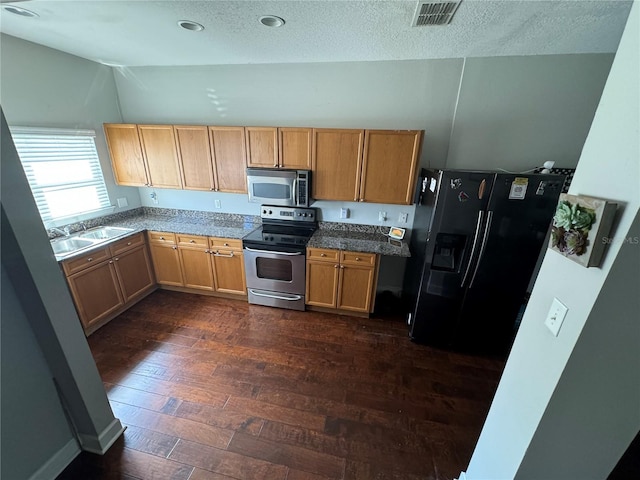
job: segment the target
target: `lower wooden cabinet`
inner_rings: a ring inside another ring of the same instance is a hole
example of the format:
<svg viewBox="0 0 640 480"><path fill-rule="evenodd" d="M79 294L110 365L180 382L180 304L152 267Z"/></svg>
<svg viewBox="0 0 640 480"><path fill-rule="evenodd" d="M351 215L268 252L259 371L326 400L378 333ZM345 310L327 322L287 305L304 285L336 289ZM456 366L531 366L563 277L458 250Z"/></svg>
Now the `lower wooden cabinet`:
<svg viewBox="0 0 640 480"><path fill-rule="evenodd" d="M138 233L103 248L62 263L62 267L66 274L69 287L81 321L86 333L90 334L147 294L155 288L155 281L143 233Z"/></svg>
<svg viewBox="0 0 640 480"><path fill-rule="evenodd" d="M246 285L241 240L151 231L149 237L156 277L159 284L168 286L181 287L185 290L196 290L231 295L246 296Z"/></svg>
<svg viewBox="0 0 640 480"><path fill-rule="evenodd" d="M376 286L379 258L376 254L342 251L327 249L307 248L306 298L306 304L312 306L364 313L370 313L373 309L373 302Z"/></svg>

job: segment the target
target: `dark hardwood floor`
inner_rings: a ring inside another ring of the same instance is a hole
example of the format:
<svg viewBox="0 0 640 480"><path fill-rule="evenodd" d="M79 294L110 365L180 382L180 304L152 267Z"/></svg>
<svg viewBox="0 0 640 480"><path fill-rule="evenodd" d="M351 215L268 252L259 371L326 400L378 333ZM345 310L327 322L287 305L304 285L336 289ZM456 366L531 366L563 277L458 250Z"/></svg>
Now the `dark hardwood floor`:
<svg viewBox="0 0 640 480"><path fill-rule="evenodd" d="M240 480L278 479L295 480L354 479L407 480L456 478L467 466L504 366L501 360L444 351L410 343L402 318L366 319L311 312L301 312L249 305L245 302L159 290L88 338L115 415L128 429L104 457L84 453L66 469L59 479L141 479Z"/></svg>

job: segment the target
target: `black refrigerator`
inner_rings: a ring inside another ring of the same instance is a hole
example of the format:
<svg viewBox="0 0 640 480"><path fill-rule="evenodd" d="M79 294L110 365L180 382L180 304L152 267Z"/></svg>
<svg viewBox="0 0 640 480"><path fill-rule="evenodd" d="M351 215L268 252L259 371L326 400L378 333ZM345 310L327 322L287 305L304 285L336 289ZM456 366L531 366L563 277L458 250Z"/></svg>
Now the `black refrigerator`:
<svg viewBox="0 0 640 480"><path fill-rule="evenodd" d="M564 175L512 174L491 172L446 170L422 170L416 191L416 209L410 245L412 257L406 269L405 292L409 301L408 325L410 338L417 342L470 351L506 353L511 345L520 309L524 302L530 280L545 242L563 185Z"/></svg>

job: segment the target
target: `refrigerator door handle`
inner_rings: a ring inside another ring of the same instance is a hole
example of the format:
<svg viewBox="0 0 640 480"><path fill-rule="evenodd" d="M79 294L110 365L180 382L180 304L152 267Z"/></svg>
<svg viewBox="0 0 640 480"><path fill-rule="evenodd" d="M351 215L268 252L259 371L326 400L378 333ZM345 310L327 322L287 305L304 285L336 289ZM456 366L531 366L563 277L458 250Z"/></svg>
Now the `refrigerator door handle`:
<svg viewBox="0 0 640 480"><path fill-rule="evenodd" d="M477 248L480 235L481 227L483 223L484 217L485 212L481 210L477 213L479 213L476 228L472 245L472 249L470 254L468 264L460 286L464 287L466 281L471 269Z"/></svg>
<svg viewBox="0 0 640 480"><path fill-rule="evenodd" d="M492 221L493 213L492 211L488 211L487 216L487 221L479 254L475 269L468 288L472 288L473 285L483 257L485 250L489 234Z"/></svg>

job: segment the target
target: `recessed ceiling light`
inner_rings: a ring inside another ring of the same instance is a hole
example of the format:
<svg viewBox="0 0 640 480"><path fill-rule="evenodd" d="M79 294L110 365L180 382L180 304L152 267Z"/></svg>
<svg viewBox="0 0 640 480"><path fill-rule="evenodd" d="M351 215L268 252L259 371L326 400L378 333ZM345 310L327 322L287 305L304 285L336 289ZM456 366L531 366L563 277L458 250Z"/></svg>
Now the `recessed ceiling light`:
<svg viewBox="0 0 640 480"><path fill-rule="evenodd" d="M182 21L178 21L178 25L184 29L192 31L200 31L204 30L204 26L198 23L192 21L184 20L180 20Z"/></svg>
<svg viewBox="0 0 640 480"><path fill-rule="evenodd" d="M32 11L13 5L3 5L2 7L5 11L21 16L35 18L33 17L38 17L40 16L36 13Z"/></svg>
<svg viewBox="0 0 640 480"><path fill-rule="evenodd" d="M260 23L261 23L266 26L271 27L279 27L285 24L285 20L281 18L276 16L271 15L267 15L259 18Z"/></svg>

